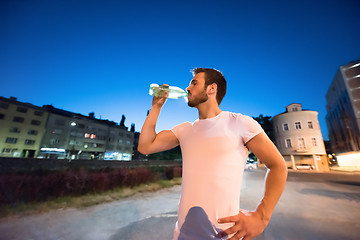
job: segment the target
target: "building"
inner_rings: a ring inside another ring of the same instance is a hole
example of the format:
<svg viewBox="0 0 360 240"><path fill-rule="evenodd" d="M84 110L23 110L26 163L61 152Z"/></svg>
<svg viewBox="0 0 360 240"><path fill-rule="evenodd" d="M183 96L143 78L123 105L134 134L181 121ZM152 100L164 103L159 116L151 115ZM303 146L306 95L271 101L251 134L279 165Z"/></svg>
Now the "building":
<svg viewBox="0 0 360 240"><path fill-rule="evenodd" d="M45 132L46 122L49 114L41 108L28 103L24 103L17 101L17 98L11 97L9 99L0 97L0 156L7 157L26 157L33 158L38 155L42 138Z"/></svg>
<svg viewBox="0 0 360 240"><path fill-rule="evenodd" d="M340 67L335 76L330 86L326 95L327 104L326 107L327 111L326 120L329 132L329 139L331 144L331 148L334 153L343 153L355 151L360 151L360 60L359 60Z"/></svg>
<svg viewBox="0 0 360 240"><path fill-rule="evenodd" d="M49 116L46 127L46 131L43 138L39 157L44 158L59 158L78 159L123 160L132 160L133 143L134 133L128 131L125 126L121 126L112 121L106 120L96 119L93 112L86 116L56 108L50 105L45 105L42 107L49 112Z"/></svg>
<svg viewBox="0 0 360 240"><path fill-rule="evenodd" d="M132 160L134 139L134 132L131 132L123 125L107 120L96 119L93 112L86 116L56 108L50 105L46 105L39 107L26 103L19 102L14 98L0 98L0 142L1 156L10 157L62 158L73 159L126 160Z"/></svg>
<svg viewBox="0 0 360 240"><path fill-rule="evenodd" d="M288 167L290 167L294 169L306 167L310 167L319 171L329 171L329 168L324 143L318 120L318 111L303 110L301 104L294 104L287 105L286 112L277 115L272 118L273 132L273 140L278 149L285 159Z"/></svg>

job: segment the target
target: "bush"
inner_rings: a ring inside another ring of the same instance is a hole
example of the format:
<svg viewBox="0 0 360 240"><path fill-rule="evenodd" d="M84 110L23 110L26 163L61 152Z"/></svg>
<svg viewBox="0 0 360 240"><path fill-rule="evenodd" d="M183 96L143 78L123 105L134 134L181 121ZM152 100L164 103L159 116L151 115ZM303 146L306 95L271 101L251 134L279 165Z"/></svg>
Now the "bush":
<svg viewBox="0 0 360 240"><path fill-rule="evenodd" d="M160 174L144 167L137 168L128 168L106 169L91 172L83 168L76 170L62 170L58 172L41 173L37 172L30 173L10 174L0 176L0 205L11 204L22 202L28 202L43 201L52 198L67 196L75 196L93 192L99 192L113 189L119 187L131 187L160 179ZM172 170L172 177L180 175L174 167Z"/></svg>
<svg viewBox="0 0 360 240"><path fill-rule="evenodd" d="M181 177L182 175L182 168L180 167L168 167L167 169L166 167L165 173L166 179L170 180L174 178Z"/></svg>

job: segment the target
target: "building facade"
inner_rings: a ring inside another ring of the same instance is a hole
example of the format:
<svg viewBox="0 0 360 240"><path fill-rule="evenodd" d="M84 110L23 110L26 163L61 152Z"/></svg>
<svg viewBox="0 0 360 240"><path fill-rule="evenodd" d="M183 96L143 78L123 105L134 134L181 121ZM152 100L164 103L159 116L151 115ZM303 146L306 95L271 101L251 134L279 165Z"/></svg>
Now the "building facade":
<svg viewBox="0 0 360 240"><path fill-rule="evenodd" d="M355 151L360 151L360 60L359 60L340 67L335 76L330 86L326 95L326 99L327 103L326 107L327 111L326 120L329 132L329 137L332 151L335 153L343 153Z"/></svg>
<svg viewBox="0 0 360 240"><path fill-rule="evenodd" d="M329 168L324 143L318 120L318 111L303 110L301 104L291 104L286 107L286 112L277 115L272 118L273 132L273 140L278 149L285 159L288 167L295 169L306 166L312 167L314 169L320 171L329 171Z"/></svg>
<svg viewBox="0 0 360 240"><path fill-rule="evenodd" d="M45 132L45 129L48 113L41 108L28 103L18 102L16 98L12 97L8 99L6 98L0 97L0 156L9 157L28 157L33 158L38 155L42 138Z"/></svg>
<svg viewBox="0 0 360 240"><path fill-rule="evenodd" d="M14 98L7 99L1 97L0 114L0 142L1 156L8 157L24 157L82 159L115 160L132 160L133 151L134 133L129 131L126 127L109 120L96 119L93 112L86 116L56 108L50 105L46 105L39 107L19 102Z"/></svg>

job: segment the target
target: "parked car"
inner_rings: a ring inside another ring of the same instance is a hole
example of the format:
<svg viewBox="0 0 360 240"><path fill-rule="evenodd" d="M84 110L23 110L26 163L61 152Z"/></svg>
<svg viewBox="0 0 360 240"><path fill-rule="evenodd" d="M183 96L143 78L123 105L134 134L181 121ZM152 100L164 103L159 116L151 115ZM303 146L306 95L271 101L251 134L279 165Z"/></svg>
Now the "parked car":
<svg viewBox="0 0 360 240"><path fill-rule="evenodd" d="M299 170L313 170L314 168L314 166L309 164L303 164L296 166L296 169Z"/></svg>
<svg viewBox="0 0 360 240"><path fill-rule="evenodd" d="M249 170L253 169L257 169L257 165L256 162L247 162L245 168L245 169L249 169Z"/></svg>

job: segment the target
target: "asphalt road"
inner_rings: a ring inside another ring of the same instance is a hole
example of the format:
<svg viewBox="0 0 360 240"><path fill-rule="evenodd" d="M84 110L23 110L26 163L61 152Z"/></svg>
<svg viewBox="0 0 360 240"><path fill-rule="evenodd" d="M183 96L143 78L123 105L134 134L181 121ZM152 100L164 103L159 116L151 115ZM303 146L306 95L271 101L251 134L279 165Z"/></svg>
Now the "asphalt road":
<svg viewBox="0 0 360 240"><path fill-rule="evenodd" d="M128 240L171 239L174 225L176 221L176 212L181 190L180 185L170 189L166 189L153 193L142 193L123 200L82 209L61 209L44 214L22 217L4 219L0 220L0 239L13 240L33 239L40 240L64 239L69 240L77 239L92 240L119 240L124 239ZM360 239L360 174L338 173L290 172L285 191L274 212L269 225L263 234L255 239L277 240L282 239L300 240L307 239ZM260 200L263 192L263 181L265 172L261 170L245 171L240 204L241 208L250 210L255 208Z"/></svg>

